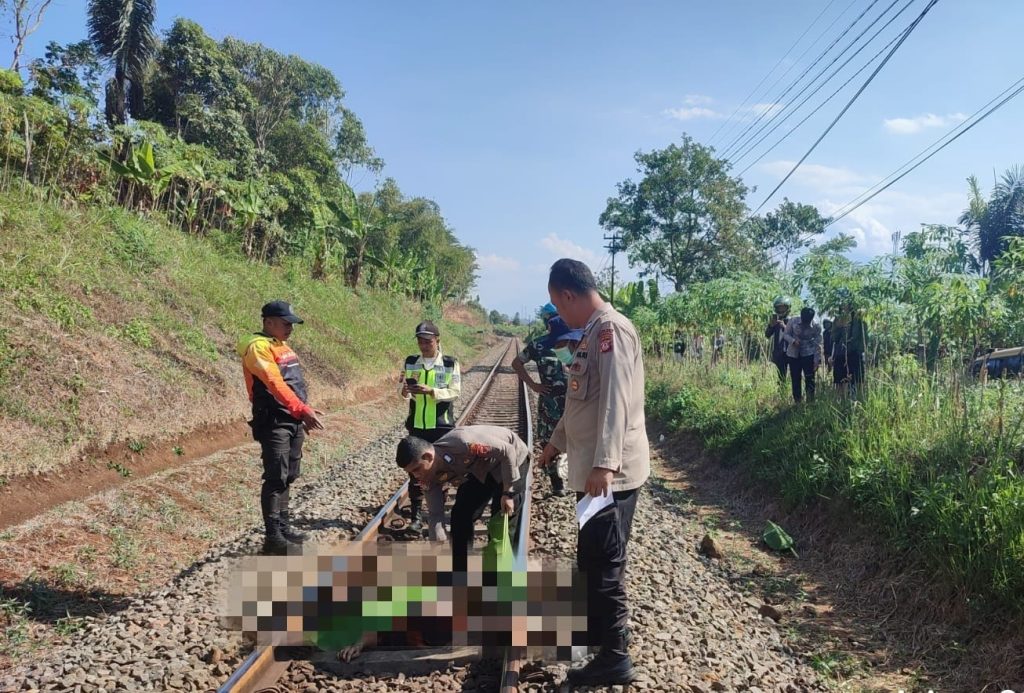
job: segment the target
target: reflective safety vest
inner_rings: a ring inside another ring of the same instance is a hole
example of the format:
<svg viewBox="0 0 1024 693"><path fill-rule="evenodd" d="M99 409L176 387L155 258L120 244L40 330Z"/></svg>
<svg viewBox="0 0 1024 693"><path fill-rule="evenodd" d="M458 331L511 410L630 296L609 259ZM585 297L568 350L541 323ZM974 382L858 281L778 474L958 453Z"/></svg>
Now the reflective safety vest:
<svg viewBox="0 0 1024 693"><path fill-rule="evenodd" d="M409 404L409 412L405 426L409 430L429 430L441 428L453 428L455 424L453 401L439 402L431 395L412 395ZM415 379L417 383L438 389L448 389L459 380L456 358L443 355L440 363L435 363L434 369L426 369L419 355L408 356L405 362L404 375L405 379Z"/></svg>

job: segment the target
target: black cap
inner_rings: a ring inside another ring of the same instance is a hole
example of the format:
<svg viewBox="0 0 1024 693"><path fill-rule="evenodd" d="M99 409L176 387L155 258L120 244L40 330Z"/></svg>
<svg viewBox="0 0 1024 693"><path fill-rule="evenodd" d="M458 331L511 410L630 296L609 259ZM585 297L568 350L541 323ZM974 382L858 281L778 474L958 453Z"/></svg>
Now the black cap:
<svg viewBox="0 0 1024 693"><path fill-rule="evenodd" d="M293 324L305 322L293 312L290 304L284 301L277 300L267 303L262 308L262 318L273 317L280 317Z"/></svg>
<svg viewBox="0 0 1024 693"><path fill-rule="evenodd" d="M423 321L416 326L415 332L415 336L427 336L440 337L440 331L434 323L430 321Z"/></svg>

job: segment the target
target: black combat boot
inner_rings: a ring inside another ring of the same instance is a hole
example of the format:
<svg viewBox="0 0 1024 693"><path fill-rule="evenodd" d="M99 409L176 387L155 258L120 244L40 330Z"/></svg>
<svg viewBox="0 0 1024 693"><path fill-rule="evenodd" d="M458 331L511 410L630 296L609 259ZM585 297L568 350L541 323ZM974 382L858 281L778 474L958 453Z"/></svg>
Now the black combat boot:
<svg viewBox="0 0 1024 693"><path fill-rule="evenodd" d="M607 635L600 651L588 665L569 670L567 681L572 686L602 685L622 685L630 683L637 677L627 650L626 632L622 628Z"/></svg>
<svg viewBox="0 0 1024 693"><path fill-rule="evenodd" d="M301 546L287 540L282 532L282 524L280 514L280 496L265 496L261 500L265 525L265 541L262 551L263 555L285 555L301 552Z"/></svg>
<svg viewBox="0 0 1024 693"><path fill-rule="evenodd" d="M410 503L409 518L410 520L409 529L414 532L422 532L425 527L425 524L421 517L421 503L418 498Z"/></svg>
<svg viewBox="0 0 1024 693"><path fill-rule="evenodd" d="M305 534L291 528L291 517L289 508L290 500L290 489L288 489L281 495L280 504L280 513L281 533L287 541L297 544L301 544L308 538Z"/></svg>
<svg viewBox="0 0 1024 693"><path fill-rule="evenodd" d="M552 495L559 497L563 497L567 494L564 486L564 482L556 468L555 470L549 473L552 487Z"/></svg>

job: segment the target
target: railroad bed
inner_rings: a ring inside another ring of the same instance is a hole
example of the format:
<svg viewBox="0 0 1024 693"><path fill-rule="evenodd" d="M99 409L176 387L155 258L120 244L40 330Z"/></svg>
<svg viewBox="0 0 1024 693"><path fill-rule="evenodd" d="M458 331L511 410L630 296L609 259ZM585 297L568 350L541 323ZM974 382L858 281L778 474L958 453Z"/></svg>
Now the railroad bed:
<svg viewBox="0 0 1024 693"><path fill-rule="evenodd" d="M254 524L251 530L218 545L164 587L126 601L125 608L109 616L88 618L72 643L36 655L35 662L0 673L0 691L43 690L119 691L126 690L164 691L171 690L206 691L219 688L248 655L250 648L237 633L225 630L220 622L222 592L233 558L258 553L262 544L262 529ZM294 518L313 542L326 544L353 538L407 477L393 462L395 446L406 431L398 425L376 441L336 462L331 473L300 481L292 500ZM475 395L495 360L507 349L504 341L463 374L463 399Z"/></svg>
<svg viewBox="0 0 1024 693"><path fill-rule="evenodd" d="M688 691L736 691L796 693L825 690L815 672L800 659L782 636L786 623L777 624L758 614L757 607L739 587L740 577L727 566L698 555L696 548L705 529L677 496L664 493L648 483L639 500L629 552L628 580L634 641L631 651L642 678L627 690ZM93 619L74 644L40 656L38 663L0 676L0 690L210 690L221 686L249 652L236 634L225 632L219 624L217 595L226 578L227 558L259 550L261 532L254 530L215 549L167 587L132 601L127 609L105 619ZM322 522L311 539L326 543L354 536L404 479L399 469L380 460L390 460L402 430L397 428L339 464L333 477L305 483L297 498L299 519ZM374 676L346 679L324 677L307 664L292 662L286 684L296 691L420 691L497 690L502 663L494 661L450 667L431 676ZM576 550L572 498L550 498L548 481L541 474L534 484L531 552L571 559ZM565 665L526 664L520 690L555 691L564 677ZM473 395L489 369L477 366L464 374L464 398Z"/></svg>
<svg viewBox="0 0 1024 693"><path fill-rule="evenodd" d="M255 693L260 691L325 690L448 690L452 689L489 691L498 689L500 680L507 683L502 690L516 690L520 661L514 656L506 656L504 661L479 660L475 648L453 651L441 647L439 663L424 659L425 650L400 651L386 650L363 654L361 663L341 664L336 661L334 652L323 652L307 648L266 648L252 652L221 689L221 693ZM457 425L487 424L503 426L515 431L527 442L532 439L527 391L511 368L511 361L518 352L518 340L511 340L506 351L494 365L480 389L467 403ZM360 543L414 541L418 538L407 531L407 522L399 511L408 503L408 485L406 481L355 538ZM521 510L520 519L524 527L529 525L530 501ZM481 521L477 529L478 547L485 541L486 531ZM454 491L448 494L449 511L454 498ZM414 669L425 673L412 675Z"/></svg>

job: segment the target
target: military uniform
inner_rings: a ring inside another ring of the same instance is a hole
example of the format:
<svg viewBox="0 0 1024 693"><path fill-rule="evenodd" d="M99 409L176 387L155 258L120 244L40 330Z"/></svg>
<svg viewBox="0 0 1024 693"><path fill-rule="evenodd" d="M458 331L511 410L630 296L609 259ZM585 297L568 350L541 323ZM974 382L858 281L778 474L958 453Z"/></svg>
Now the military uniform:
<svg viewBox="0 0 1024 693"><path fill-rule="evenodd" d="M629 320L606 304L590 317L569 367L565 412L550 441L554 447L568 453L569 467L568 484L577 494L577 500L583 497L588 476L595 467L614 471L611 488L616 503L598 512L579 532L577 547L577 564L587 577L588 611L588 632L591 645L608 644L610 638L622 637L628 614L624 578L626 551L639 488L650 475L649 446L645 425L644 402L644 370L640 338Z"/></svg>
<svg viewBox="0 0 1024 693"><path fill-rule="evenodd" d="M542 447L549 441L564 411L567 385L567 376L562 364L556 356L552 347L546 343L548 339L546 335L529 342L519 355L519 360L525 363L532 361L536 363L541 384L549 387L549 392L538 396L538 412L536 428L537 443ZM557 462L549 465L546 470L551 480L553 488L560 493L563 485Z"/></svg>
<svg viewBox="0 0 1024 693"><path fill-rule="evenodd" d="M466 559L472 538L474 522L488 503L495 501L505 491L510 491L514 504L513 518L518 516L522 503L529 462L530 452L520 437L510 430L499 426L477 425L453 429L434 443L435 461L431 471L431 478L424 483L427 501L429 534L432 540L444 540L444 488L446 484L461 481L451 513L451 541L453 553L453 566L456 571L465 571ZM510 527L515 524L510 517Z"/></svg>

